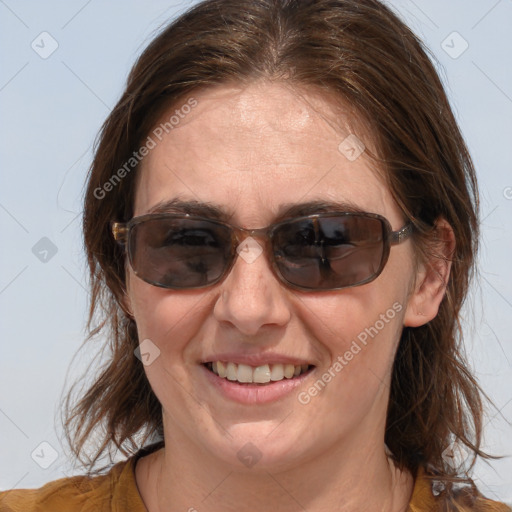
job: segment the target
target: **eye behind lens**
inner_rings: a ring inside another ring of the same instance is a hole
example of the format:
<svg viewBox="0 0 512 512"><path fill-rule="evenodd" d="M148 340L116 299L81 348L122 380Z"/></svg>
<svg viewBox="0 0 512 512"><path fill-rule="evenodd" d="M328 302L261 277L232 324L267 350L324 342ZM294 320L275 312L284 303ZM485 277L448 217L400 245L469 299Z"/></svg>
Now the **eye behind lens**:
<svg viewBox="0 0 512 512"><path fill-rule="evenodd" d="M131 238L131 254L130 261L133 269L140 278L154 285L169 288L197 288L207 286L220 278L229 259L231 235L230 230L218 223L187 218L170 218L163 217L148 220L134 226Z"/></svg>

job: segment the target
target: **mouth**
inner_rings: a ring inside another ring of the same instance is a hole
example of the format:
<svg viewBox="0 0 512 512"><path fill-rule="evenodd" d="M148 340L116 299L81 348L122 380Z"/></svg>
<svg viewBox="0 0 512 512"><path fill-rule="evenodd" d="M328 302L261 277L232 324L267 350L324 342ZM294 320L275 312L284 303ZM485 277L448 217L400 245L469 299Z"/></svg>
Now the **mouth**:
<svg viewBox="0 0 512 512"><path fill-rule="evenodd" d="M276 382L288 380L296 379L309 373L314 369L314 365L306 364L297 365L276 363L274 364L265 364L258 366L253 366L224 361L210 361L202 364L208 370L222 379L242 384L248 384L266 386Z"/></svg>

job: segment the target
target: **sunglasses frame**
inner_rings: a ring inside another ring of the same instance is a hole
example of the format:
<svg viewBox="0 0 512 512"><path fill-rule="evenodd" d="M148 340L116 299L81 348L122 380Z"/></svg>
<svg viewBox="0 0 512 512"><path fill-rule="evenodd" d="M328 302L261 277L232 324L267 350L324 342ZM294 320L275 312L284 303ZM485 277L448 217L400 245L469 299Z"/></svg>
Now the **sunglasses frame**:
<svg viewBox="0 0 512 512"><path fill-rule="evenodd" d="M243 228L215 219L183 213L165 213L147 214L135 217L126 223L111 221L111 231L116 242L123 247L128 254L128 259L131 267L135 274L144 281L155 286L167 289L185 290L207 288L220 282L229 274L236 260L238 246L248 237L259 238L265 240L263 251L271 265L272 271L280 282L294 289L312 292L331 291L364 285L376 279L382 272L388 260L391 246L400 244L411 236L413 225L409 222L397 231L393 231L389 222L386 218L378 214L362 212L335 212L318 213L286 219L262 228L251 229ZM329 288L317 288L300 286L290 282L281 274L274 255L274 251L268 249L268 241L272 249L273 234L277 228L295 221L308 220L313 220L326 217L348 217L365 217L379 220L384 228L383 241L384 246L380 265L378 271L368 278L355 284ZM180 287L170 287L141 277L134 268L130 240L130 235L134 226L150 220L156 220L161 218L170 219L188 219L198 221L205 221L229 228L231 235L230 255L224 270L217 279L205 285Z"/></svg>

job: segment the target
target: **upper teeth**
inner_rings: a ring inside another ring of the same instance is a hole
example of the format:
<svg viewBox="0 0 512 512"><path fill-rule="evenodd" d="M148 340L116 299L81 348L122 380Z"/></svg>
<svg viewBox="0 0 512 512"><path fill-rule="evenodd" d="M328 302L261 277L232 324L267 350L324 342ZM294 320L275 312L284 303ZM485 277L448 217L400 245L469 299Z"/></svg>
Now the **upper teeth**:
<svg viewBox="0 0 512 512"><path fill-rule="evenodd" d="M267 383L271 381L279 381L285 378L291 378L298 375L308 370L309 364L298 365L288 364L275 364L269 365L267 364L256 367L237 363L216 361L211 363L210 367L212 371L221 377L233 381L237 381L243 383Z"/></svg>

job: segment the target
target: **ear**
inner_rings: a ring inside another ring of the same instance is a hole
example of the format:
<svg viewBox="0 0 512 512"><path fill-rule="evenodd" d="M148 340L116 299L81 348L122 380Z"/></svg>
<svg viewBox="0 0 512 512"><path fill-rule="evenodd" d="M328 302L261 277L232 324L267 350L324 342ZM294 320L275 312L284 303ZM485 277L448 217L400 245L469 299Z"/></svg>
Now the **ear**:
<svg viewBox="0 0 512 512"><path fill-rule="evenodd" d="M452 259L455 249L455 238L453 230L447 221L441 218L435 222L435 237L428 252L427 260L418 265L414 288L409 297L404 318L404 327L418 327L427 323L436 317L442 300L445 294L446 289L450 274Z"/></svg>

